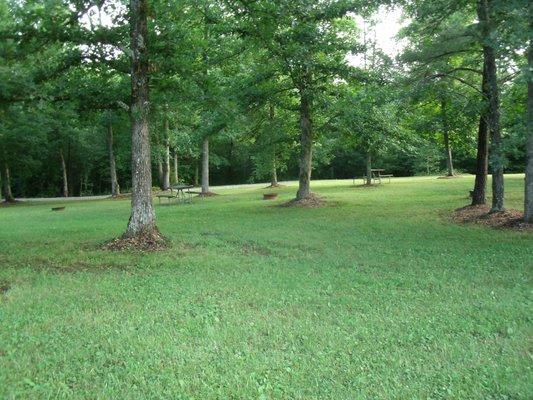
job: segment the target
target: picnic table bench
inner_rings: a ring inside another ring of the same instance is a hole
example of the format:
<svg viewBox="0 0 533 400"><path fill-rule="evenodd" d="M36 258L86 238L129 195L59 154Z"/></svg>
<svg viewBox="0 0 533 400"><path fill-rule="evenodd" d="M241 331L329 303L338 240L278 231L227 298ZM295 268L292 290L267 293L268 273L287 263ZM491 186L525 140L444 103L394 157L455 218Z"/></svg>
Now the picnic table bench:
<svg viewBox="0 0 533 400"><path fill-rule="evenodd" d="M390 179L395 175L389 174L384 174L385 170L386 169L371 169L371 178L374 182L378 181L381 185L382 181L382 178L388 178L389 183L390 183ZM364 176L362 178L365 182L367 178L368 177ZM355 185L355 180L356 178L352 179Z"/></svg>
<svg viewBox="0 0 533 400"><path fill-rule="evenodd" d="M170 187L170 193L162 193L155 195L159 200L160 205L162 199L167 199L169 204L175 201L179 204L182 203L192 203L192 197L193 191L189 190L195 187L191 185L174 185Z"/></svg>

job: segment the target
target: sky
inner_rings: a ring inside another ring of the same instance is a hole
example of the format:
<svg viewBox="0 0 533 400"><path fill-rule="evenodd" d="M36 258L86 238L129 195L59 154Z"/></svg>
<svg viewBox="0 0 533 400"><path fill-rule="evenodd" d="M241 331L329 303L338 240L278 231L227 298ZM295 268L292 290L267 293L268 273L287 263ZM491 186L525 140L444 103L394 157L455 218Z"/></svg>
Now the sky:
<svg viewBox="0 0 533 400"><path fill-rule="evenodd" d="M402 9L397 7L392 9L381 7L374 17L376 23L373 29L377 43L377 47L392 58L399 54L406 43L397 41L395 37L401 28L405 24L402 20ZM92 7L87 14L82 17L82 22L89 28L92 21L93 25L97 25L101 22L104 26L112 26L113 22L109 14L104 11L101 15L98 15L96 7ZM362 55L350 55L346 56L349 64L355 66L363 66L363 59ZM355 15L354 16L361 31L366 24L362 17ZM123 9L119 11L125 12Z"/></svg>
<svg viewBox="0 0 533 400"><path fill-rule="evenodd" d="M374 17L377 22L374 29L378 49L379 48L388 55L393 58L400 53L405 45L405 42L399 41L395 38L399 31L405 24L402 20L402 11L400 8L396 8L389 10L384 7L381 7ZM356 66L362 66L362 55L349 55L348 58L350 64ZM360 29L362 30L365 23L362 17L358 16L354 16Z"/></svg>

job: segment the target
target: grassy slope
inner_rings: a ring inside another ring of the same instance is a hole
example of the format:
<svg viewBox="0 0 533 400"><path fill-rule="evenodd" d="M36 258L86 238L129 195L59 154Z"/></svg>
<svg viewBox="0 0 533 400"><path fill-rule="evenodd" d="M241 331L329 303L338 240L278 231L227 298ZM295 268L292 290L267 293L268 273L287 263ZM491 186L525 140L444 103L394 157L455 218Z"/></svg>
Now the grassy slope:
<svg viewBox="0 0 533 400"><path fill-rule="evenodd" d="M318 209L274 208L259 199L263 189L226 190L223 196L196 201L192 206L157 206L160 230L174 241L173 249L158 254L108 253L96 249L100 242L122 233L129 214L129 201L102 201L69 203L64 213L51 213L50 204L26 205L0 209L0 281L13 286L0 300L0 398L243 399L532 399L532 303L533 237L528 234L492 230L482 227L452 225L442 215L464 204L473 179L467 177L455 180L424 178L399 179L375 189L354 188L346 181L315 182L314 190L330 199L330 206ZM523 177L507 177L508 207L521 207ZM282 200L293 196L293 187L280 190Z"/></svg>

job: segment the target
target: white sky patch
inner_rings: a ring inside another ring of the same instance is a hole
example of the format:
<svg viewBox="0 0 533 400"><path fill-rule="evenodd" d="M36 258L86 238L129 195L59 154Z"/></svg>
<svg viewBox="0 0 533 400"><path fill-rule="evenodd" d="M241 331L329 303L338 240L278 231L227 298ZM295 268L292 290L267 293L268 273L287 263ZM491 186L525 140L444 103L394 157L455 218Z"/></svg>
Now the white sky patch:
<svg viewBox="0 0 533 400"><path fill-rule="evenodd" d="M376 42L376 47L392 58L394 59L403 49L406 45L406 40L397 40L396 36L399 32L407 23L402 21L402 12L401 8L397 8L389 9L385 7L380 7L379 11L371 17L374 23L364 20L361 16L353 15L361 31L360 38L361 43L363 40L363 31L366 31L367 39L374 39ZM364 63L364 58L363 54L350 54L346 57L350 65L362 67Z"/></svg>

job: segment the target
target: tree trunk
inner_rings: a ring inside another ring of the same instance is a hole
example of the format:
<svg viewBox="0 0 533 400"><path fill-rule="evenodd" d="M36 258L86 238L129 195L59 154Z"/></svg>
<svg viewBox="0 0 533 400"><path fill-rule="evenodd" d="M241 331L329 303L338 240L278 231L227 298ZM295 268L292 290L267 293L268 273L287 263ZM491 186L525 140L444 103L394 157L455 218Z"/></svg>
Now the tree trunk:
<svg viewBox="0 0 533 400"><path fill-rule="evenodd" d="M157 230L155 215L152 203L152 184L149 129L148 118L149 107L148 54L146 45L147 41L147 0L130 0L130 22L132 66L131 71L131 116L132 138L132 211L124 237L129 237L147 234L152 234Z"/></svg>
<svg viewBox="0 0 533 400"><path fill-rule="evenodd" d="M447 118L447 104L445 99L441 99L441 108L442 124L443 134L445 149L446 156L447 174L449 176L454 176L454 172L452 156L452 152L450 144L449 131L449 126Z"/></svg>
<svg viewBox="0 0 533 400"><path fill-rule="evenodd" d="M159 186L163 191L164 189L164 183L163 181L164 179L163 162L162 162L160 154L158 154L157 166L158 168L158 178Z"/></svg>
<svg viewBox="0 0 533 400"><path fill-rule="evenodd" d="M163 177L162 186L163 190L168 190L170 187L170 154L169 131L169 122L167 117L165 115L164 126L164 133L165 137L164 140L164 146L163 169Z"/></svg>
<svg viewBox="0 0 533 400"><path fill-rule="evenodd" d="M276 145L274 145L272 157L271 178L271 186L273 187L277 187L278 185L277 174L276 151ZM269 105L269 117L271 125L273 124L275 116L275 108L274 106L271 102Z"/></svg>
<svg viewBox="0 0 533 400"><path fill-rule="evenodd" d="M174 149L173 154L173 163L174 167L173 171L174 173L173 180L174 178L174 183L177 184L179 183L179 169L178 150L176 149Z"/></svg>
<svg viewBox="0 0 533 400"><path fill-rule="evenodd" d="M450 176L454 176L454 171L452 157L452 152L450 144L449 136L449 132L446 130L444 133L444 138L446 155L447 167L447 175Z"/></svg>
<svg viewBox="0 0 533 400"><path fill-rule="evenodd" d="M497 77L496 56L494 46L494 42L493 33L494 29L491 19L491 0L478 0L478 17L481 27L482 42L484 62L484 71L486 71L488 103L488 110L487 121L491 135L490 152L490 163L492 171L492 205L491 212L504 211L504 183L503 168L504 164L501 134L500 127L500 110L499 91Z"/></svg>
<svg viewBox="0 0 533 400"><path fill-rule="evenodd" d="M68 182L67 173L67 169L64 157L62 148L61 147L59 151L60 153L60 157L62 172L62 179L63 183L62 190L62 196L65 197L69 197Z"/></svg>
<svg viewBox="0 0 533 400"><path fill-rule="evenodd" d="M372 159L370 151L367 152L366 163L366 185L370 186L372 183L372 172L371 168L372 164Z"/></svg>
<svg viewBox="0 0 533 400"><path fill-rule="evenodd" d="M202 173L201 182L202 188L201 193L204 195L209 193L209 139L207 136L203 139L202 148Z"/></svg>
<svg viewBox="0 0 533 400"><path fill-rule="evenodd" d="M472 205L484 205L486 202L486 188L488 169L488 137L489 135L486 117L483 113L480 117L478 133L477 155L476 166L476 174L474 188L472 196Z"/></svg>
<svg viewBox="0 0 533 400"><path fill-rule="evenodd" d="M525 174L525 195L524 216L525 222L533 223L533 39L530 39L528 54L528 74L527 78L528 86L527 113L527 147L526 151L527 155L527 161ZM533 32L533 23L532 19L533 15L533 3L530 3L529 11L530 19L530 32Z"/></svg>
<svg viewBox="0 0 533 400"><path fill-rule="evenodd" d="M472 205L484 205L486 202L486 189L488 169L489 137L489 133L487 119L487 109L483 107L480 116L478 134L476 168L476 174L474 188L472 196ZM484 97L483 102L488 98L488 89L485 68L483 71L481 89Z"/></svg>
<svg viewBox="0 0 533 400"><path fill-rule="evenodd" d="M0 171L0 178L2 182L2 192L4 199L6 203L15 202L15 200L12 193L11 184L10 170L7 161L4 161L2 170L1 168Z"/></svg>
<svg viewBox="0 0 533 400"><path fill-rule="evenodd" d="M299 186L296 196L296 200L304 199L310 195L310 182L312 166L312 156L313 136L311 114L311 102L307 95L301 91L300 94L300 137Z"/></svg>
<svg viewBox="0 0 533 400"><path fill-rule="evenodd" d="M199 186L199 164L198 159L195 164L194 182L194 186L197 187Z"/></svg>
<svg viewBox="0 0 533 400"><path fill-rule="evenodd" d="M111 191L111 195L116 198L120 193L120 189L117 178L116 165L116 161L115 159L113 145L114 145L113 130L111 120L109 120L108 125L108 152L110 167Z"/></svg>
<svg viewBox="0 0 533 400"><path fill-rule="evenodd" d="M277 175L277 167L275 154L273 157L271 171L271 187L275 187L279 186Z"/></svg>

